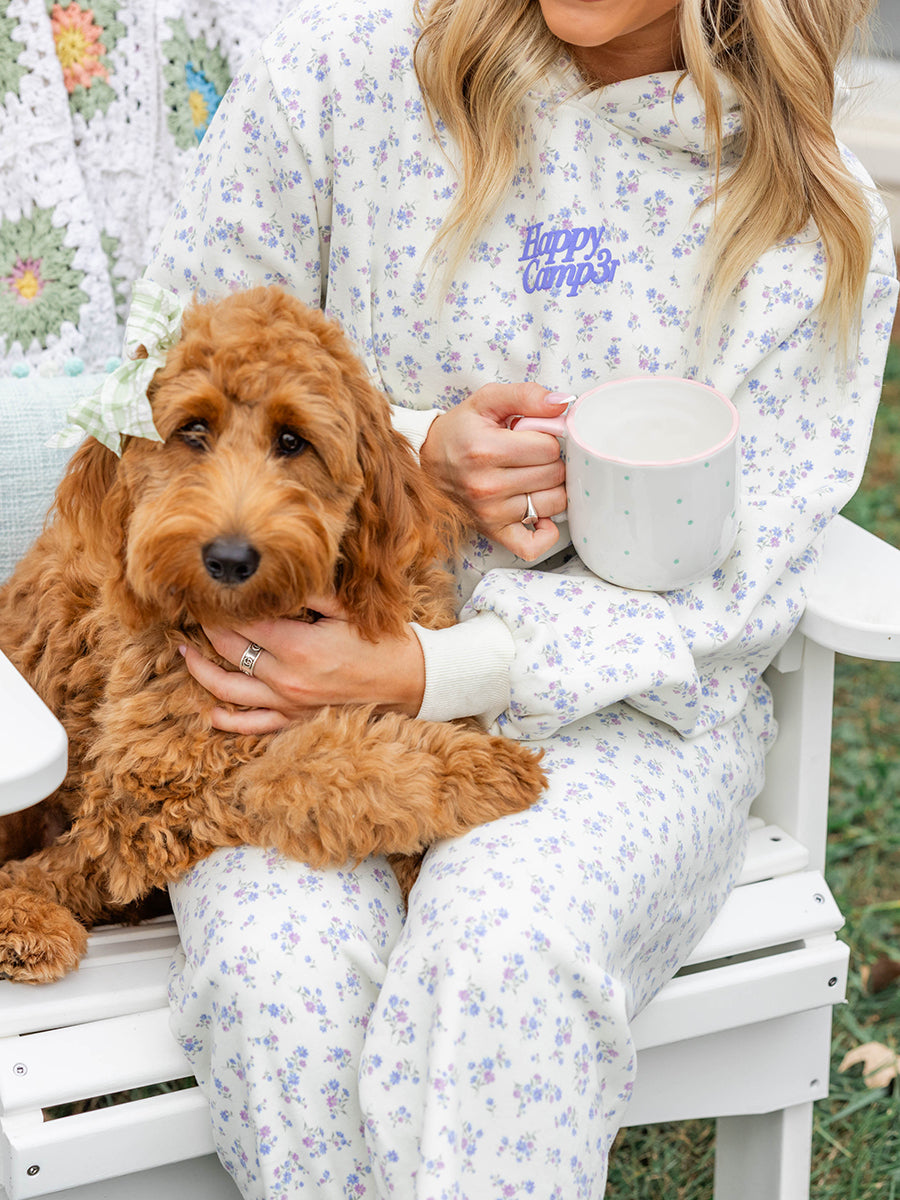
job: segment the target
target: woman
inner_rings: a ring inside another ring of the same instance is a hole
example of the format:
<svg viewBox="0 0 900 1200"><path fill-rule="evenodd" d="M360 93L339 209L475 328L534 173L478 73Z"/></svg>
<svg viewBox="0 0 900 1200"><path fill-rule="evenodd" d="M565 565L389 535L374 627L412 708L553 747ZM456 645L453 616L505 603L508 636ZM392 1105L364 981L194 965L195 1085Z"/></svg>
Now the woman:
<svg viewBox="0 0 900 1200"><path fill-rule="evenodd" d="M774 725L762 672L798 621L818 533L853 492L863 467L896 294L888 232L879 204L830 134L835 66L867 4L856 0L435 0L415 16L405 0L308 0L266 41L219 109L148 275L185 295L276 281L339 318L396 407L396 420L428 470L469 505L477 533L457 570L461 621L452 629L369 646L324 596L317 625L282 622L208 631L216 648L237 667L250 641L264 647L251 675L222 671L191 651L187 666L214 695L247 711L215 710L219 728L270 731L322 704L370 700L434 719L471 715L544 748L550 786L537 808L431 849L405 915L385 862L321 873L251 848L214 854L171 890L185 952L170 982L174 1027L210 1099L217 1150L245 1196L558 1197L602 1196L610 1145L624 1117L635 1072L629 1020L678 969L714 918L741 868L748 807L760 788ZM729 561L698 585L661 595L620 589L590 575L551 519L566 507L556 439L507 427L511 415L558 413L563 396L639 371L695 377L729 394L741 412L744 472L741 533Z"/></svg>

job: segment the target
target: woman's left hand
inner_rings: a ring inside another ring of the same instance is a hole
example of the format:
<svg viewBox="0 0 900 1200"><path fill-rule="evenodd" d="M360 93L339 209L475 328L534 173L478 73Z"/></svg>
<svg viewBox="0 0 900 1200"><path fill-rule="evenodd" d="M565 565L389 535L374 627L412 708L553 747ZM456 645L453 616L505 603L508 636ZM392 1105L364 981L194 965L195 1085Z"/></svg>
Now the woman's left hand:
<svg viewBox="0 0 900 1200"><path fill-rule="evenodd" d="M274 733L291 723L309 718L324 705L375 703L381 711L396 711L415 717L421 706L425 685L424 657L418 639L410 626L401 637L372 642L363 638L336 600L310 597L309 606L322 616L312 623L286 618L239 625L235 628L203 627L216 652L237 668L250 642L263 647L251 675L217 666L192 647L183 647L187 667L192 676L219 701L241 707L239 711L216 706L211 713L214 728L246 734Z"/></svg>

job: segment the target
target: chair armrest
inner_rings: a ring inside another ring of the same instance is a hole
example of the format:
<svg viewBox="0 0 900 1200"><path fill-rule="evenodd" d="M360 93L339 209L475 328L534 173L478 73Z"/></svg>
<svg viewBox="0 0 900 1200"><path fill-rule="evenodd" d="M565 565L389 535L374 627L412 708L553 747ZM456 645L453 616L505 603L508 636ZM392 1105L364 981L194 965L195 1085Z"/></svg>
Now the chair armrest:
<svg viewBox="0 0 900 1200"><path fill-rule="evenodd" d="M4 655L0 652L0 813L8 813L28 807L50 794L64 780L67 770L67 737L61 724Z"/></svg>
<svg viewBox="0 0 900 1200"><path fill-rule="evenodd" d="M825 648L856 657L886 661L900 661L900 550L839 515L831 524L824 537L819 566L810 588L806 608L798 629L803 635Z"/></svg>

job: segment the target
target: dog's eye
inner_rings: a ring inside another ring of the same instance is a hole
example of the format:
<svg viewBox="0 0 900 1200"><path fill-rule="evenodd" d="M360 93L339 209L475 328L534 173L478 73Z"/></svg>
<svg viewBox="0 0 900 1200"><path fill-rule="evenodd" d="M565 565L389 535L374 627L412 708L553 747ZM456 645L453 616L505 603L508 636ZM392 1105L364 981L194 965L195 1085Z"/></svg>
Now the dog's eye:
<svg viewBox="0 0 900 1200"><path fill-rule="evenodd" d="M189 422L178 429L178 434L188 446L198 449L206 449L209 430L208 423L204 420L198 419Z"/></svg>
<svg viewBox="0 0 900 1200"><path fill-rule="evenodd" d="M300 454L309 446L308 441L295 431L288 428L280 430L275 440L275 450L282 457L292 457Z"/></svg>

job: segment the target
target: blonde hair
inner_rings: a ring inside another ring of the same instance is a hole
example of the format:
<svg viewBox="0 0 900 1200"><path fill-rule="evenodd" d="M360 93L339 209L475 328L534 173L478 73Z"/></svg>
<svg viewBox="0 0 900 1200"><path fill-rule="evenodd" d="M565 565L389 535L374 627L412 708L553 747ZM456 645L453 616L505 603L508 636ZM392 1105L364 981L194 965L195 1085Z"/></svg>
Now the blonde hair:
<svg viewBox="0 0 900 1200"><path fill-rule="evenodd" d="M838 342L847 346L856 324L872 248L872 220L866 193L843 163L832 129L836 64L849 50L874 0L680 0L677 30L685 66L707 110L707 147L714 175L714 216L708 250L705 306L716 311L761 254L813 221L825 247L827 271L823 316L834 323ZM422 89L433 113L445 126L459 153L460 186L452 211L436 237L435 248L456 267L485 221L501 201L518 163L521 100L566 48L546 27L537 0L433 0L419 13L421 32L416 49L416 67ZM719 73L731 80L742 109L741 153L735 170L720 174L723 158Z"/></svg>

